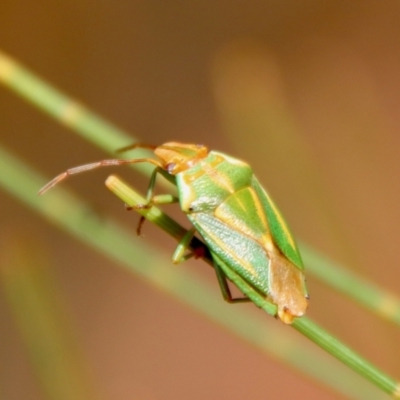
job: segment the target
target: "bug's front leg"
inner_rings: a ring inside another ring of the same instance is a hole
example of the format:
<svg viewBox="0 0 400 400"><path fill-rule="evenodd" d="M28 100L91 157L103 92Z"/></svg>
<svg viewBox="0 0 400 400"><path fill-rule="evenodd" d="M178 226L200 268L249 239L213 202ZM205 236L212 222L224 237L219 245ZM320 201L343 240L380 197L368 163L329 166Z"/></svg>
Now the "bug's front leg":
<svg viewBox="0 0 400 400"><path fill-rule="evenodd" d="M138 209L144 209L149 208L153 205L168 204L175 203L179 201L177 197L169 194L155 195L154 196L154 192L157 175L160 174L163 176L168 178L165 173L165 171L160 167L156 167L152 173L146 195L146 203L137 205L133 208Z"/></svg>
<svg viewBox="0 0 400 400"><path fill-rule="evenodd" d="M155 186L157 175L160 174L163 176L169 178L165 175L165 171L160 167L156 167L152 173L146 195L146 201L144 204L140 204L128 209L148 209L155 205L166 204L170 204L178 202L179 200L177 197L170 194L154 195ZM138 236L140 236L142 227L145 221L145 217L141 216L138 224L137 231Z"/></svg>

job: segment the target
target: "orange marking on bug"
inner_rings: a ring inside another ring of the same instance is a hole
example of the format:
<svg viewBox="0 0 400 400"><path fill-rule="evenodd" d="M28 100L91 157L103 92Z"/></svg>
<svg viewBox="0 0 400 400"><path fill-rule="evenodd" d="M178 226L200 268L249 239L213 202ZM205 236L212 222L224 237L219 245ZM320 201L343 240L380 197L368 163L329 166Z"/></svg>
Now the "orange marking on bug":
<svg viewBox="0 0 400 400"><path fill-rule="evenodd" d="M190 184L198 179L205 174L205 171L202 169L200 169L194 173L187 174L184 176L184 180L187 185L191 185Z"/></svg>
<svg viewBox="0 0 400 400"><path fill-rule="evenodd" d="M211 180L219 186L223 188L230 193L235 193L235 189L229 177L226 173L219 171L216 168L217 165L225 161L221 156L217 156L215 161L207 164L203 162L202 168L203 166L204 171Z"/></svg>
<svg viewBox="0 0 400 400"><path fill-rule="evenodd" d="M268 255L270 259L269 272L269 276L270 296L273 302L278 305L278 316L284 323L288 324L292 323L294 317L300 317L304 315L308 306L308 302L303 292L303 273L296 267L279 252L275 252L275 254Z"/></svg>

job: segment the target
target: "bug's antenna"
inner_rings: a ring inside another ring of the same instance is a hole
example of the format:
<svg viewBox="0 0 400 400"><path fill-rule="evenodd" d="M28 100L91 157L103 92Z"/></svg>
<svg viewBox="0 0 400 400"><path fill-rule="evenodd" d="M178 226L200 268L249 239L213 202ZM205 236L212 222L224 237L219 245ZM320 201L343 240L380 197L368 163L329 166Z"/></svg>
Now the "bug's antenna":
<svg viewBox="0 0 400 400"><path fill-rule="evenodd" d="M131 164L143 162L148 162L160 168L163 168L162 164L158 161L153 159L147 158L143 158L141 159L108 159L96 162L75 167L69 169L55 177L54 179L49 182L39 190L38 194L41 195L51 188L71 175L83 172L101 167L108 166L118 166L127 164Z"/></svg>
<svg viewBox="0 0 400 400"><path fill-rule="evenodd" d="M151 150L155 150L158 146L149 144L141 143L133 143L135 144L128 145L124 147L117 149L116 152L117 154L121 153L138 148L143 148Z"/></svg>

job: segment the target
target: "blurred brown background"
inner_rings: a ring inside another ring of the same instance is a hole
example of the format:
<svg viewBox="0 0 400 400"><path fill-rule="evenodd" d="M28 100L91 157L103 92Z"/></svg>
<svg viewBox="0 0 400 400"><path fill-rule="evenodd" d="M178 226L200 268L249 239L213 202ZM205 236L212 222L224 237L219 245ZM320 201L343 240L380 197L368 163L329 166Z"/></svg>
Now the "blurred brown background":
<svg viewBox="0 0 400 400"><path fill-rule="evenodd" d="M387 289L399 294L400 158L400 3L396 1L189 1L101 1L35 2L3 0L0 9L0 47L49 81L145 141L157 144L167 141L199 142L249 161L283 211L297 237ZM129 274L31 212L5 192L0 191L0 222L3 252L22 232L42 246L52 267L85 358L102 399L285 399L341 399L340 395L257 351L197 314ZM0 86L0 142L50 178L67 168L107 156ZM310 316L389 373L399 375L399 331L309 277ZM45 398L36 380L5 298L0 292L0 391L8 400ZM109 172L103 170L73 178L65 184L93 203L101 213L110 213L134 230L138 217L125 213L123 207L101 184ZM126 169L118 173L135 181L136 175ZM154 229L149 228L143 240L152 241ZM172 253L172 241L165 241L165 250ZM204 272L207 279L214 280L212 271Z"/></svg>

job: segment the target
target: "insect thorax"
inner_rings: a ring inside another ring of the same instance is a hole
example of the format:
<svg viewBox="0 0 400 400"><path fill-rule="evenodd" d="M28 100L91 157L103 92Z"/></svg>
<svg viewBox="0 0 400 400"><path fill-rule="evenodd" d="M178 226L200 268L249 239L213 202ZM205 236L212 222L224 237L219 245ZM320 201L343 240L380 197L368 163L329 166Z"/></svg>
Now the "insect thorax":
<svg viewBox="0 0 400 400"><path fill-rule="evenodd" d="M176 180L178 188L181 207L185 213L206 212L212 211L233 194L239 190L250 185L252 179L253 173L249 165L241 161L217 152L210 152L208 157L190 169L176 175Z"/></svg>

